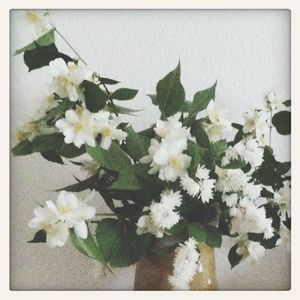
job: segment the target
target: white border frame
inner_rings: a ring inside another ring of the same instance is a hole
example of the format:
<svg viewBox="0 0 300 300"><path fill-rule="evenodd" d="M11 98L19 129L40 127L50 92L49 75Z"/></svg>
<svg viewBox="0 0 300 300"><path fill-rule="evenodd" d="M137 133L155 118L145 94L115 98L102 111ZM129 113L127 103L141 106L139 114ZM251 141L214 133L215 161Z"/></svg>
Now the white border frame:
<svg viewBox="0 0 300 300"><path fill-rule="evenodd" d="M300 169L299 159L300 149L300 139L297 138L299 134L300 120L298 116L300 112L300 82L300 71L299 67L300 59L300 0L294 0L180 0L103 0L99 3L93 0L1 0L0 20L1 42L0 52L1 70L0 76L1 80L0 123L0 135L6 144L0 148L1 154L0 182L2 186L1 195L0 225L1 230L0 267L0 293L3 299L40 299L42 296L45 300L54 298L69 299L81 299L85 297L92 299L104 298L115 299L120 298L141 299L152 299L156 297L167 299L174 298L181 299L185 297L192 299L204 298L213 300L216 296L220 299L231 299L240 298L247 299L260 298L276 300L300 298L300 284L297 285L297 278L300 274L299 264L300 260L299 250L300 246L299 236L300 220L296 212L300 212L300 199L296 199L300 192L299 185L296 181L300 179L299 173ZM292 131L291 148L292 176L293 180L292 189L292 242L292 255L291 262L292 266L291 287L290 291L213 291L204 292L190 291L186 292L126 291L9 291L9 161L9 71L10 59L8 59L9 51L9 9L25 9L23 8L43 9L164 9L291 9L291 98L294 100L292 104Z"/></svg>

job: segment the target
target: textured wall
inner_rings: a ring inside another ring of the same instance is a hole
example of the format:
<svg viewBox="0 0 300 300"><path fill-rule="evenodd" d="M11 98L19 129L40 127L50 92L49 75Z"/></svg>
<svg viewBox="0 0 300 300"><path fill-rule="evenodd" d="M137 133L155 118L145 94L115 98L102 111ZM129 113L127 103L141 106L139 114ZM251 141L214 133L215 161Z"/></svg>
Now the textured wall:
<svg viewBox="0 0 300 300"><path fill-rule="evenodd" d="M182 81L187 93L188 100L198 90L209 87L217 78L218 84L216 101L218 106L225 109L230 120L238 122L242 120L242 113L252 106L261 107L264 94L273 89L285 100L290 96L290 16L288 11L242 11L207 11L53 11L53 18L56 25L91 66L105 76L120 80L126 86L140 89L136 102L127 104L135 108L144 108L139 116L131 119L136 130L144 128L153 122L158 116L158 111L153 108L145 94L154 92L157 81L174 67L180 58L182 68ZM43 160L36 154L28 157L19 157L11 159L11 289L131 289L133 284L134 267L115 271L115 275L106 272L97 264L79 254L69 245L64 248L51 250L43 245L33 245L24 242L33 236L33 231L26 226L32 216L36 204L56 196L49 190L73 183L72 173L84 177L75 167L58 165ZM24 28L20 20L20 12L14 10L11 14L11 140L14 145L16 130L33 116L42 99L41 95L50 78L47 68L29 73L23 63L21 56L13 57L13 52L31 39L29 30ZM219 289L288 289L290 284L290 254L287 248L282 246L267 252L265 258L253 266L242 264L231 270L227 258L230 241L225 240L222 249L216 251ZM290 138L274 137L273 140L277 148L276 153L279 159L290 159ZM58 44L61 49L72 54L59 39ZM103 211L101 198L94 202Z"/></svg>

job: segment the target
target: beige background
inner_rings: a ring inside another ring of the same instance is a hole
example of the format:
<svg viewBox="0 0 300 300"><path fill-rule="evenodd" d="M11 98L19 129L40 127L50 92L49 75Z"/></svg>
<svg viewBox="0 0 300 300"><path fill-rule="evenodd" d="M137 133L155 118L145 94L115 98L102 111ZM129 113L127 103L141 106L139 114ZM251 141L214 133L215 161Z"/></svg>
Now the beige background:
<svg viewBox="0 0 300 300"><path fill-rule="evenodd" d="M55 11L53 14L56 25L93 68L105 76L121 80L124 84L141 90L135 102L130 105L144 109L140 116L132 120L135 128L140 129L150 124L157 116L157 112L151 105L145 94L153 92L157 81L177 64L179 57L182 65L182 80L190 99L196 90L210 86L218 78L217 104L227 110L227 116L234 121L241 121L241 114L251 106L260 106L264 94L270 90L275 90L284 100L290 96L289 13L285 11L107 11ZM27 225L36 204L55 197L55 193L48 191L73 182L73 173L83 176L78 169L58 165L42 160L38 154L29 157L13 158L11 162L11 289L132 289L134 267L116 271L115 276L104 274L101 266L83 257L69 246L62 249L51 250L42 245L33 245L24 243L34 235ZM290 268L289 253L284 246L267 252L266 256L256 266L240 265L231 271L226 257L231 243L225 239L223 248L216 251L217 259L217 275L220 289L288 289L290 280ZM28 74L20 56L11 58L11 138L14 145L16 130L33 115L42 99L41 95L50 78L47 68ZM30 33L20 22L20 12L11 12L11 54L30 40ZM289 159L289 139L274 137L278 159ZM94 204L103 212L101 199L95 199ZM59 49L66 50L65 46L59 41Z"/></svg>

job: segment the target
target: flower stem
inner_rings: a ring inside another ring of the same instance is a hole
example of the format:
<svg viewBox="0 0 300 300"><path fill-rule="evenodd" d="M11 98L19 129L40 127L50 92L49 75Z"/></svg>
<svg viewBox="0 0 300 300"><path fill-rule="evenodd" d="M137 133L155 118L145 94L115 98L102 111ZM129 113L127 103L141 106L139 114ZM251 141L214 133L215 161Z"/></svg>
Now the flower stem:
<svg viewBox="0 0 300 300"><path fill-rule="evenodd" d="M85 65L87 65L87 63L85 61L79 54L72 46L68 40L54 27L54 30L64 41L72 50Z"/></svg>
<svg viewBox="0 0 300 300"><path fill-rule="evenodd" d="M271 148L272 134L272 126L273 128L272 124L272 120L273 114L271 109L270 113L270 117L269 130L269 145Z"/></svg>

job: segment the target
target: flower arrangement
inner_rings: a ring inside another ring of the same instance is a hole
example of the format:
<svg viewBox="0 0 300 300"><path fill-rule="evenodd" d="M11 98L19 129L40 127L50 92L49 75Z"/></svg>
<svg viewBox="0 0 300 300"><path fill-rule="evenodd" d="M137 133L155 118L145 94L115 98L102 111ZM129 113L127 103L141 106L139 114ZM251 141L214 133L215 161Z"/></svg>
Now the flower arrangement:
<svg viewBox="0 0 300 300"><path fill-rule="evenodd" d="M15 52L22 55L29 72L46 67L53 76L46 103L40 110L40 116L24 126L18 134L18 144L11 150L15 156L26 155L37 152L49 161L62 164L68 161L89 171L89 177L61 189L55 202L49 200L34 210L34 216L28 225L37 231L31 242L46 242L50 248L63 247L69 238L77 250L109 267L125 267L136 263L147 253L162 255L175 251L173 274L168 278L173 289L187 289L194 275L202 270L201 259L198 243L204 243L213 248L221 247L223 234L230 237L236 242L227 254L232 268L242 261L255 261L264 255L265 250L274 248L286 238L290 229L290 162L276 161L271 144L272 129L283 135L290 135L290 100L281 102L273 92L264 97L265 107L247 112L244 116L244 124L230 123L215 106L216 84L195 94L192 101L187 101L180 79L180 64L157 83L155 94L147 95L160 111L160 118L151 127L137 133L130 124L121 121L120 114L131 114L136 111L114 103L134 99L138 91L130 88L114 88L118 81L100 76L97 72L91 70L73 48L77 57L73 58L59 51L55 44L56 36L64 37L50 22L48 13L27 10L26 17L36 28L38 36L32 43ZM113 214L110 218L104 218L87 202L95 193L99 193ZM167 236L174 236L174 243L166 248L155 242ZM79 193L86 190L92 191L87 198L81 198Z"/></svg>

